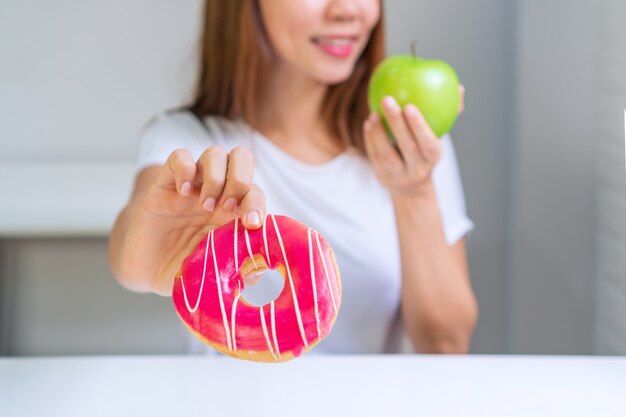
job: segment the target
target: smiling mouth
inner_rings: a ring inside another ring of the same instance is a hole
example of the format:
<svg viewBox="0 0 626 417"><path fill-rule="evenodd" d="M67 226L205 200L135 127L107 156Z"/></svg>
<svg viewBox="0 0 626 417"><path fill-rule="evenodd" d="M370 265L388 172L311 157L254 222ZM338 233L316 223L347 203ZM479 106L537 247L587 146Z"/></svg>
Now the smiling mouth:
<svg viewBox="0 0 626 417"><path fill-rule="evenodd" d="M312 40L314 44L321 45L327 45L340 47L352 45L356 43L357 37L355 36L342 36L340 37L313 37Z"/></svg>
<svg viewBox="0 0 626 417"><path fill-rule="evenodd" d="M341 46L350 45L356 42L356 38L312 38L312 41L317 44L328 44L337 46Z"/></svg>
<svg viewBox="0 0 626 417"><path fill-rule="evenodd" d="M357 38L354 36L330 36L328 37L316 37L312 38L312 42L324 53L334 58L347 58L351 56L356 43Z"/></svg>

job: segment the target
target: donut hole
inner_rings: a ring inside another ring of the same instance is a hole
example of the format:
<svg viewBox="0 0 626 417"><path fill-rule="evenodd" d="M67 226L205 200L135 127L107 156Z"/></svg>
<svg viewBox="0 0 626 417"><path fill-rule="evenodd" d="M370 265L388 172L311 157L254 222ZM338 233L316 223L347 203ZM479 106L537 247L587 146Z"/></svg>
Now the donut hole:
<svg viewBox="0 0 626 417"><path fill-rule="evenodd" d="M244 282L244 288L241 293L242 299L249 304L259 307L270 303L278 298L284 287L285 281L283 275L277 270L268 269L264 268L253 269L248 275L243 276Z"/></svg>

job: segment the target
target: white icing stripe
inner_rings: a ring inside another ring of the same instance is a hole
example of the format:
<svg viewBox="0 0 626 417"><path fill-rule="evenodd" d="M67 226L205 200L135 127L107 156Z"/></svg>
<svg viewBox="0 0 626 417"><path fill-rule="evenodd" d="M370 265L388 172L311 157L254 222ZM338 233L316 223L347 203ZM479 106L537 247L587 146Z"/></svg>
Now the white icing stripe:
<svg viewBox="0 0 626 417"><path fill-rule="evenodd" d="M272 348L272 347L268 333L265 319L263 310L263 306L261 306L260 309L260 316L262 327L263 332L265 337L268 348L268 349L274 358L274 360L278 361L277 357L274 352Z"/></svg>
<svg viewBox="0 0 626 417"><path fill-rule="evenodd" d="M248 231L247 229L244 229L244 234L247 248L249 256L251 259L255 269L259 268L258 267L254 259L254 256L251 249L250 241Z"/></svg>
<svg viewBox="0 0 626 417"><path fill-rule="evenodd" d="M217 264L217 261L215 253L214 236L213 230L210 235L211 241L213 260L215 272L216 284L217 282L218 295L225 333L227 341L228 348L232 350L231 336L225 310L221 285L221 281Z"/></svg>
<svg viewBox="0 0 626 417"><path fill-rule="evenodd" d="M203 289L206 273L206 267L208 255L208 251L209 241L211 235L211 231L207 236L207 241L205 249L205 254L203 272L200 288L195 306L192 309L189 303L184 284L183 276L181 273L181 284L183 292L184 300L187 308L190 313L195 313L199 306Z"/></svg>
<svg viewBox="0 0 626 417"><path fill-rule="evenodd" d="M305 347L308 347L308 344L304 330L301 314L294 286L291 272L286 254L285 248L274 216L273 214L271 215L273 222L274 226L281 249L287 272L288 277L290 282L290 286L294 303L294 308L296 315L301 336L304 343Z"/></svg>
<svg viewBox="0 0 626 417"><path fill-rule="evenodd" d="M233 303L231 315L231 324L232 336L233 350L235 351L237 350L236 333L236 310L237 304L241 294L238 294L235 298Z"/></svg>
<svg viewBox="0 0 626 417"><path fill-rule="evenodd" d="M318 233L316 232L315 232L318 250L321 258L329 290L335 314L337 312L337 308L335 300L334 295L333 289L331 283L330 278L325 260L321 246Z"/></svg>
<svg viewBox="0 0 626 417"><path fill-rule="evenodd" d="M311 234L312 230L308 227L307 232L308 244L310 263L311 282L313 291L314 304L316 321L317 332L317 336L319 339L321 335L320 326L320 322L318 305L316 285L315 278L314 266L313 257L313 250L311 238Z"/></svg>
<svg viewBox="0 0 626 417"><path fill-rule="evenodd" d="M238 272L239 268L238 261L238 218L235 219L234 241L234 256L236 272Z"/></svg>
<svg viewBox="0 0 626 417"><path fill-rule="evenodd" d="M263 224L263 237L264 241L265 253L267 258L266 263L269 269L270 268L271 268L269 251L268 249L268 245L266 232L267 214L266 215Z"/></svg>
<svg viewBox="0 0 626 417"><path fill-rule="evenodd" d="M279 358L281 358L280 348L279 347L277 339L276 327L275 320L275 310L274 301L272 301L270 305L271 319L271 327L272 335L276 352Z"/></svg>

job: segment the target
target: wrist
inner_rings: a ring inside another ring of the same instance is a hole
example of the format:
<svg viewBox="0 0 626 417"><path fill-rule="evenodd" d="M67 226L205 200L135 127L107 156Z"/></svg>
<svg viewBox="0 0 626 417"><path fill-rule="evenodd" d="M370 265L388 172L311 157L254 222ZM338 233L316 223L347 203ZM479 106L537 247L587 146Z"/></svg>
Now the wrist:
<svg viewBox="0 0 626 417"><path fill-rule="evenodd" d="M402 190L391 193L392 201L396 206L408 205L408 206L412 207L425 204L436 203L436 193L433 181L431 176L423 181L416 187L412 188L409 190Z"/></svg>

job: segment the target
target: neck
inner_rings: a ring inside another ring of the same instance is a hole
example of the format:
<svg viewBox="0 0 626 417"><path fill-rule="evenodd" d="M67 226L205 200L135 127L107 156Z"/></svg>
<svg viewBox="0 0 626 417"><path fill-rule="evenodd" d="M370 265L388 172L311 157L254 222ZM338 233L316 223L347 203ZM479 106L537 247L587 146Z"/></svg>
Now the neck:
<svg viewBox="0 0 626 417"><path fill-rule="evenodd" d="M284 67L276 69L273 73L264 97L260 101L258 108L255 128L266 137L287 152L298 158L313 163L326 161L341 152L341 146L330 134L321 116L321 110L328 86L303 75L295 75Z"/></svg>

